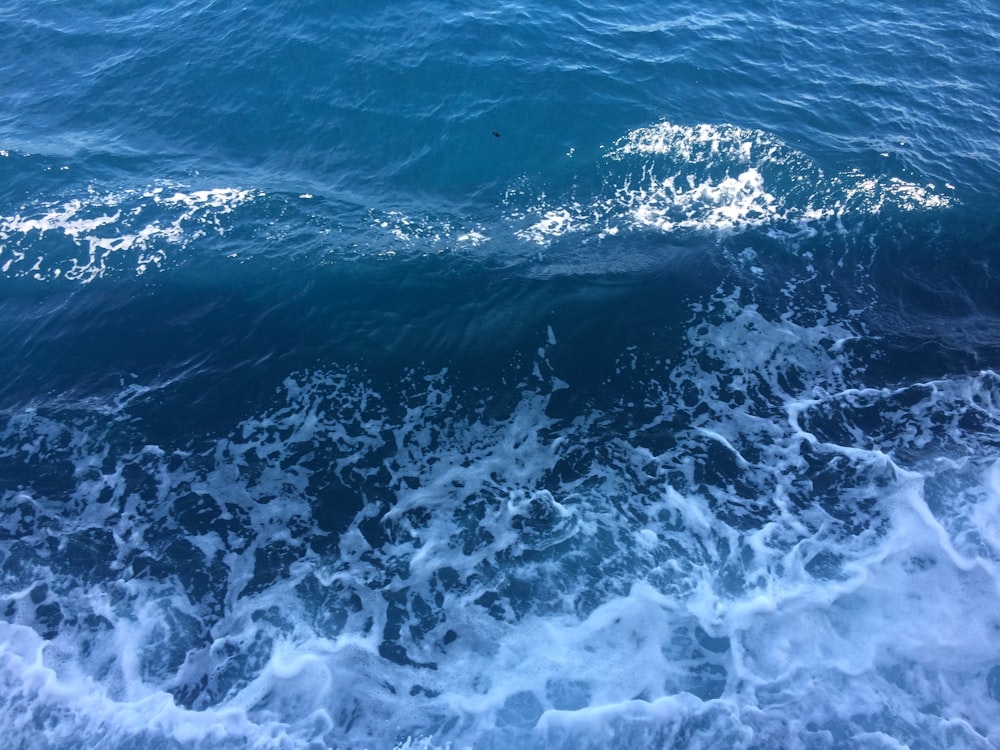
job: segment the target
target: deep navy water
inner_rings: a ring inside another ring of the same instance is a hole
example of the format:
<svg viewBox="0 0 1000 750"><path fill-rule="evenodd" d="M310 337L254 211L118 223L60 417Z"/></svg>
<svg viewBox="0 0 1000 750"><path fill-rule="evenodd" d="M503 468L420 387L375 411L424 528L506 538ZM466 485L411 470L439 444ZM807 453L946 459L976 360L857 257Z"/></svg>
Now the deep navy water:
<svg viewBox="0 0 1000 750"><path fill-rule="evenodd" d="M15 0L0 5L0 733L9 748L1000 748L1000 6L994 0L953 2L514 2L276 3Z"/></svg>

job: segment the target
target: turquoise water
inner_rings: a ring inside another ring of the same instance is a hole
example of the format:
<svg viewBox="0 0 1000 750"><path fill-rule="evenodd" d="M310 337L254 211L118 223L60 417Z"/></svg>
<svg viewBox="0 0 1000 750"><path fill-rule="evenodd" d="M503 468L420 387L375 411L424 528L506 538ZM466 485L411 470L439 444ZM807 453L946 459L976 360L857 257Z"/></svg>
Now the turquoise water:
<svg viewBox="0 0 1000 750"><path fill-rule="evenodd" d="M990 2L882 4L426 3L366 4L99 3L83 5L9 2L0 12L0 728L13 747L206 748L988 748L1000 746L1000 218L1000 11Z"/></svg>

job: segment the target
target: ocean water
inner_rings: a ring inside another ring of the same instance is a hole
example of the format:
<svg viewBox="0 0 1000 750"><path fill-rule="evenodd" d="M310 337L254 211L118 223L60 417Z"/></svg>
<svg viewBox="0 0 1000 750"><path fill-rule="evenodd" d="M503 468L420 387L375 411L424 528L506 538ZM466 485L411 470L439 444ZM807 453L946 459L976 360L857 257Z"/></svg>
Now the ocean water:
<svg viewBox="0 0 1000 750"><path fill-rule="evenodd" d="M399 748L976 748L1000 748L1000 6L992 0L859 2L535 2L93 2L11 0L0 10L0 734L10 748Z"/></svg>

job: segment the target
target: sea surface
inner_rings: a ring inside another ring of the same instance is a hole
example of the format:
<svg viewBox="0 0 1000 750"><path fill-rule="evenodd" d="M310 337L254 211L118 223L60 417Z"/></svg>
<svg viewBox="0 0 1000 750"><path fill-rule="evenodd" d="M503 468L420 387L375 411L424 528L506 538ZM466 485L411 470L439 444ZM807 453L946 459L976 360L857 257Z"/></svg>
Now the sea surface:
<svg viewBox="0 0 1000 750"><path fill-rule="evenodd" d="M436 0L256 2L10 0L0 5L0 735L6 748L482 750L756 748L979 749L1000 748L1000 11L997 0L763 1Z"/></svg>

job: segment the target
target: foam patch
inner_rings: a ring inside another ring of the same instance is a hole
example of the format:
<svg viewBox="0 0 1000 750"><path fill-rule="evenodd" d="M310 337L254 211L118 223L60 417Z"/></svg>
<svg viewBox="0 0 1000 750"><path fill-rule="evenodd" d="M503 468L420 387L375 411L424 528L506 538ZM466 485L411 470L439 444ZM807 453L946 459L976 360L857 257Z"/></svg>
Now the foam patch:
<svg viewBox="0 0 1000 750"><path fill-rule="evenodd" d="M49 747L80 738L121 746L164 737L180 745L443 747L479 743L497 747L590 747L696 740L704 746L863 744L876 736L970 748L995 743L1000 709L989 676L1000 661L996 632L998 466L995 373L887 389L864 388L864 364L842 343L860 334L841 323L770 318L735 292L721 292L699 306L683 360L661 360L627 349L607 393L638 393L628 405L592 399L570 414L551 405L566 388L548 362L560 331L540 331L538 356L525 364L515 401L461 383L447 372L409 372L395 386L377 386L358 369L290 373L268 407L222 434L182 446L149 445L129 411L147 392L133 388L108 405L56 403L4 414L0 460L12 483L2 494L0 678L6 736L22 736L29 724L44 723Z"/></svg>

